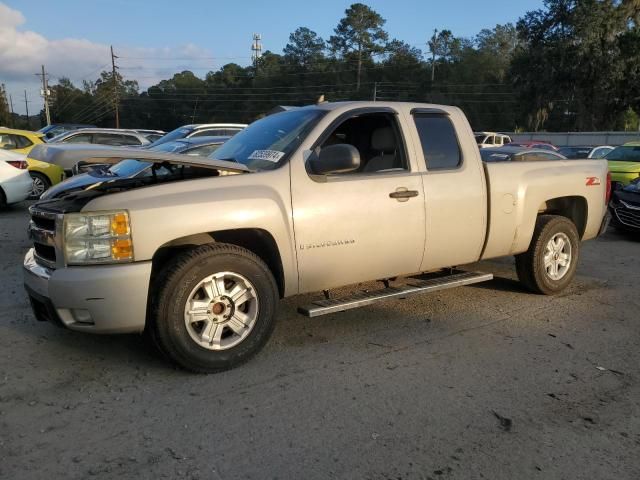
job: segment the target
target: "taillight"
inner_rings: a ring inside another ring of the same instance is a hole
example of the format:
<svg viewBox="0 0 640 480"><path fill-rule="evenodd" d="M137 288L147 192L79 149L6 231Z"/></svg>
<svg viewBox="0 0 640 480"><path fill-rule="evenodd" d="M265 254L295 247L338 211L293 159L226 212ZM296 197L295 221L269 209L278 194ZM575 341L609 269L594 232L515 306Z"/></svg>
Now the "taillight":
<svg viewBox="0 0 640 480"><path fill-rule="evenodd" d="M18 161L7 161L5 162L16 168L21 169L27 169L28 167L28 165L26 161L22 160Z"/></svg>
<svg viewBox="0 0 640 480"><path fill-rule="evenodd" d="M608 205L610 200L612 191L611 178L611 173L607 171L606 187L606 191L605 196L606 204Z"/></svg>

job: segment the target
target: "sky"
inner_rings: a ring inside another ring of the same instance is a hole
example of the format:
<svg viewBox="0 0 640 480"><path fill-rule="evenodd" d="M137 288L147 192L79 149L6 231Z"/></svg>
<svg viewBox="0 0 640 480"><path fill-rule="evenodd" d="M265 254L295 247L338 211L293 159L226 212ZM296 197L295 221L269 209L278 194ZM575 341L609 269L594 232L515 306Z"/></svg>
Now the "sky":
<svg viewBox="0 0 640 480"><path fill-rule="evenodd" d="M295 0L273 0L269 2L253 0L184 0L180 2L160 0L149 1L137 0L0 0L0 83L4 83L13 100L14 111L25 114L24 89L27 93L30 114L35 114L42 108L37 73L44 62L51 85L61 76L67 76L80 86L83 79L96 80L101 70L111 69L109 47L113 45L120 71L127 79L136 79L143 89L188 68L200 77L232 61L246 66L250 61L252 33L261 33L263 50L280 53L287 42L290 33L300 26L308 27L327 40L353 0L321 0L316 2ZM458 36L472 37L482 29L509 22L514 22L526 12L542 7L543 0L367 0L363 1L386 19L385 28L391 38L397 38L425 51L425 43L435 29L448 29Z"/></svg>

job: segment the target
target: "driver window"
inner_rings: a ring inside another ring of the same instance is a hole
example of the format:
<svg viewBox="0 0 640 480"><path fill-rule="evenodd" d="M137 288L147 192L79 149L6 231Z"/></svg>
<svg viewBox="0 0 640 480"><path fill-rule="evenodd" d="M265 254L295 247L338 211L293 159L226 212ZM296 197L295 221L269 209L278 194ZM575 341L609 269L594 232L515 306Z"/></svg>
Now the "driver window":
<svg viewBox="0 0 640 480"><path fill-rule="evenodd" d="M316 150L318 156L322 149L328 146L340 144L346 144L354 146L360 154L360 167L352 172L338 174L345 175L408 170L404 146L395 115L388 113L370 113L349 118L336 127Z"/></svg>

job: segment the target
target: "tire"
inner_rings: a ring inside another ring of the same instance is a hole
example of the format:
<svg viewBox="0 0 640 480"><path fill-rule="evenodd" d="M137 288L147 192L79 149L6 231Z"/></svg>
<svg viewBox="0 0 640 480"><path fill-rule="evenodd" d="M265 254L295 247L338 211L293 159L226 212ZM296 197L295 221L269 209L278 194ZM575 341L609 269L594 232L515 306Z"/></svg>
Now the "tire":
<svg viewBox="0 0 640 480"><path fill-rule="evenodd" d="M42 194L49 188L51 187L51 183L48 178L44 175L40 173L36 172L29 172L30 176L31 176L33 181L33 185L32 190L28 198L29 200L39 199Z"/></svg>
<svg viewBox="0 0 640 480"><path fill-rule="evenodd" d="M274 328L279 294L274 277L264 262L252 252L234 245L217 243L200 246L180 254L162 270L153 286L156 290L151 302L149 332L154 342L165 355L176 364L190 371L201 373L212 373L227 370L242 364L258 352L268 340Z"/></svg>
<svg viewBox="0 0 640 480"><path fill-rule="evenodd" d="M537 220L530 246L527 252L516 255L516 269L519 280L526 288L535 293L547 295L553 295L562 292L574 278L579 257L580 241L576 226L566 217L550 215L540 215ZM560 240L569 245L559 250ZM565 257L568 253L568 261ZM563 262L568 264L562 266ZM545 265L546 261L550 262Z"/></svg>
<svg viewBox="0 0 640 480"><path fill-rule="evenodd" d="M0 210L3 210L7 208L7 203L5 194L2 188L0 188Z"/></svg>

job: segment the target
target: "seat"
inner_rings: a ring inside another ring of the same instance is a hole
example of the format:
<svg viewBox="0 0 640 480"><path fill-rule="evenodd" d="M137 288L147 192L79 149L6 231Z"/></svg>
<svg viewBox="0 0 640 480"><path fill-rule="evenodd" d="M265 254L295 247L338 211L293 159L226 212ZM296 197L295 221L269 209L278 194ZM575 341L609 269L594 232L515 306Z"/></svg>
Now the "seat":
<svg viewBox="0 0 640 480"><path fill-rule="evenodd" d="M391 127L382 127L373 131L371 138L371 149L380 153L371 159L364 165L363 172L374 172L398 168L397 161L397 150L395 134Z"/></svg>

